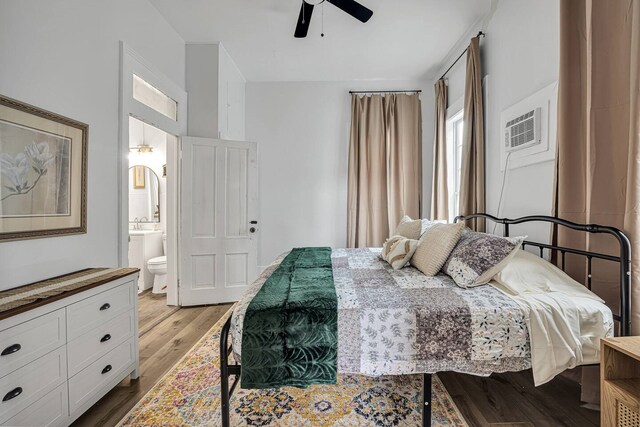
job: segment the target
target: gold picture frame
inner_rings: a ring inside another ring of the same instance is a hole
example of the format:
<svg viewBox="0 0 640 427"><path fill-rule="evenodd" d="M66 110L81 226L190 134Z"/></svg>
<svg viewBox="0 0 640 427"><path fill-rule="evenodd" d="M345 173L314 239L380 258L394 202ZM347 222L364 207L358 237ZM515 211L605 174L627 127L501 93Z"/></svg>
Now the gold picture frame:
<svg viewBox="0 0 640 427"><path fill-rule="evenodd" d="M145 180L146 170L144 166L136 165L137 166L133 166L133 188L136 189L144 189L146 185Z"/></svg>
<svg viewBox="0 0 640 427"><path fill-rule="evenodd" d="M0 95L0 242L86 233L87 229L87 159L88 125L43 109Z"/></svg>

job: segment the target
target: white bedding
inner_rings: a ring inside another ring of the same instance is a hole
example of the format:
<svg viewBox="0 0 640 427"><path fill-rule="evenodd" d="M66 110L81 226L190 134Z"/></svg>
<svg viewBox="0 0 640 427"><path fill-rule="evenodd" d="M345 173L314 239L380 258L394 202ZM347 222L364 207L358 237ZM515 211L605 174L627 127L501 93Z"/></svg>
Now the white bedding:
<svg viewBox="0 0 640 427"><path fill-rule="evenodd" d="M531 350L531 359L534 381L536 386L546 383L565 370L581 365L599 363L600 338L613 336L614 323L611 310L605 305L603 300L553 265L532 254L521 250L512 261L490 284L509 295L525 310Z"/></svg>

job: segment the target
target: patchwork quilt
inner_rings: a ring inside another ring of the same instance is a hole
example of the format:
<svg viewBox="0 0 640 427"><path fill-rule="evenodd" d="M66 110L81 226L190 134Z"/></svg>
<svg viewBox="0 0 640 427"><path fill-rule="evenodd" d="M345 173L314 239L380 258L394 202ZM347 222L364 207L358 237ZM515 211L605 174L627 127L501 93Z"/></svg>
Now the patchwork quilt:
<svg viewBox="0 0 640 427"><path fill-rule="evenodd" d="M442 274L430 278L411 266L396 271L380 258L380 249L332 249L331 261L338 306L338 372L373 376L429 373L452 371L477 375L488 375L494 372L517 371L531 368L531 360L528 331L525 318L526 314L514 300L489 285L466 289L458 287L449 276ZM241 360L243 325L247 309L252 300L286 256L282 255L260 275L236 306L232 319L231 335L235 360Z"/></svg>

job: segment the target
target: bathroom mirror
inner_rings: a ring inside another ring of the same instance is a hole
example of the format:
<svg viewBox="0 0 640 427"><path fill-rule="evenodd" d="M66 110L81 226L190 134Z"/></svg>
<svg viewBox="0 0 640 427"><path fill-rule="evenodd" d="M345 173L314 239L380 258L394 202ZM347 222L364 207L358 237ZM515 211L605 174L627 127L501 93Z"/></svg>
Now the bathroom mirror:
<svg viewBox="0 0 640 427"><path fill-rule="evenodd" d="M160 221L160 190L159 179L157 175L151 168L141 165L136 165L129 168L129 222L156 223Z"/></svg>

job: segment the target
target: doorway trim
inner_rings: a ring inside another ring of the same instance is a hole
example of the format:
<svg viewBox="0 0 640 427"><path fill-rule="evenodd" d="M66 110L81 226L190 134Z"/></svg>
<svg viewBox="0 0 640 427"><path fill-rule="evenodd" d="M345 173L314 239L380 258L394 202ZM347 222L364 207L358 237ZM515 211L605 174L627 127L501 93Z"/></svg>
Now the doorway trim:
<svg viewBox="0 0 640 427"><path fill-rule="evenodd" d="M167 174L176 178L171 182L167 182L167 214L167 235L173 237L167 239L167 269L168 276L167 305L179 305L178 288L178 260L179 220L178 216L179 138L187 132L187 93L162 73L124 42L120 40L119 129L118 162L117 168L119 193L118 202L118 263L120 267L128 265L129 220L128 185L129 117L131 116L177 137L174 144L167 143ZM177 120L174 121L133 98L133 77L134 73L173 99L178 102Z"/></svg>

